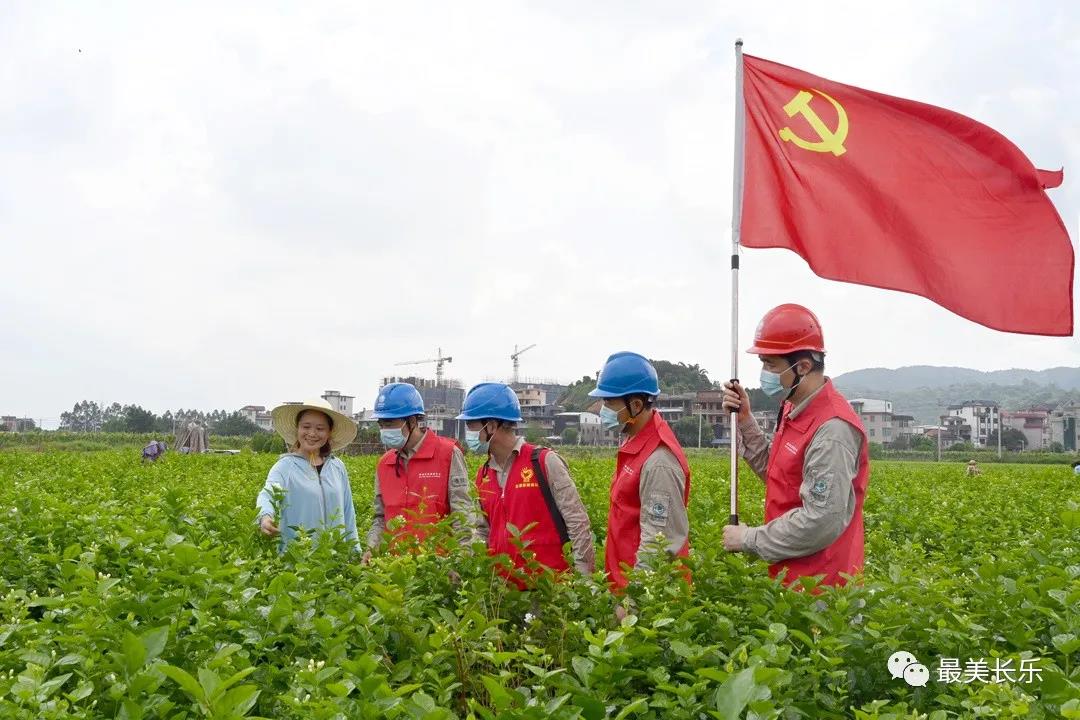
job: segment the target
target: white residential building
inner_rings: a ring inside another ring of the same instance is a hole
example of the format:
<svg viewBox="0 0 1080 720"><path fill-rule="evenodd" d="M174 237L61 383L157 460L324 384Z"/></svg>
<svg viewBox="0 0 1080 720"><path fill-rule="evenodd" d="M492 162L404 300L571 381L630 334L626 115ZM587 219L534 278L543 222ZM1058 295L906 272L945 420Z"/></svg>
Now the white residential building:
<svg viewBox="0 0 1080 720"><path fill-rule="evenodd" d="M555 414L554 424L554 434L560 436L566 428L572 427L578 430L577 444L592 446L618 444L618 434L611 431L605 431L600 421L599 415L591 412L576 412L568 411Z"/></svg>
<svg viewBox="0 0 1080 720"><path fill-rule="evenodd" d="M255 424L263 431L272 432L273 428L271 414L267 412L265 406L257 405L249 405L242 407L239 411L246 419Z"/></svg>
<svg viewBox="0 0 1080 720"><path fill-rule="evenodd" d="M882 444L889 444L894 441L893 418L893 407L891 401L866 398L857 398L849 401L852 407L863 423L869 441Z"/></svg>
<svg viewBox="0 0 1080 720"><path fill-rule="evenodd" d="M338 390L327 390L321 397L330 404L331 408L349 417L353 416L353 404L354 396L350 396L342 395Z"/></svg>
<svg viewBox="0 0 1080 720"><path fill-rule="evenodd" d="M547 404L547 393L541 388L530 385L524 387L518 388L515 392L522 407L543 406Z"/></svg>
<svg viewBox="0 0 1080 720"><path fill-rule="evenodd" d="M916 434L916 430L914 424L915 420L914 416L908 415L903 415L893 414L893 426L894 440L898 440L905 436L912 436Z"/></svg>
<svg viewBox="0 0 1080 720"><path fill-rule="evenodd" d="M1024 450L1036 450L1048 447L1051 442L1051 428L1050 415L1049 411L1033 410L1016 412L1002 411L1001 414L1004 430L1014 429L1020 431L1025 437Z"/></svg>
<svg viewBox="0 0 1080 720"><path fill-rule="evenodd" d="M971 429L970 442L977 447L987 447L989 439L993 433L999 430L1001 422L999 408L996 402L991 401L971 400L957 405L949 406L948 411L949 416L962 418Z"/></svg>
<svg viewBox="0 0 1080 720"><path fill-rule="evenodd" d="M1051 431L1051 442L1060 443L1067 452L1075 452L1080 449L1080 402L1070 401L1063 404L1052 412L1050 417Z"/></svg>

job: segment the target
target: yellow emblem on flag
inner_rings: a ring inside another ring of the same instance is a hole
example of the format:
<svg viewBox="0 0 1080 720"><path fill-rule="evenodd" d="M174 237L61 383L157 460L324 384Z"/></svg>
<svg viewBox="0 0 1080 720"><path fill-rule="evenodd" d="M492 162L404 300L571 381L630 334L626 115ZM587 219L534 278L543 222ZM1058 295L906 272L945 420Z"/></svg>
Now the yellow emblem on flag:
<svg viewBox="0 0 1080 720"><path fill-rule="evenodd" d="M790 142L803 149L816 152L831 152L837 157L847 152L843 145L848 133L849 126L846 111L834 98L819 90L808 91L802 90L782 108L790 118L798 114L802 115L821 140L815 142L806 140L798 136L788 126L779 130L779 137L786 142ZM835 108L838 118L836 131L830 130L809 104L814 97L813 92L827 100Z"/></svg>

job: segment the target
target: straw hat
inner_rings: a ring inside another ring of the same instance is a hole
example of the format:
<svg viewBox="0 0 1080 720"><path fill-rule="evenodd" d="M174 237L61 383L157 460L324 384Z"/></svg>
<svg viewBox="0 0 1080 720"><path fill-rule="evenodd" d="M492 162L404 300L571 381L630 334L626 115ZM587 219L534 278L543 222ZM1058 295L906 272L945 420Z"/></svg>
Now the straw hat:
<svg viewBox="0 0 1080 720"><path fill-rule="evenodd" d="M316 410L332 418L333 425L329 440L331 451L335 452L347 446L357 436L358 426L352 419L343 414L332 409L329 403L321 398L298 404L287 404L276 407L272 412L272 420L274 429L285 441L287 448L292 449L297 440L297 417L306 410Z"/></svg>

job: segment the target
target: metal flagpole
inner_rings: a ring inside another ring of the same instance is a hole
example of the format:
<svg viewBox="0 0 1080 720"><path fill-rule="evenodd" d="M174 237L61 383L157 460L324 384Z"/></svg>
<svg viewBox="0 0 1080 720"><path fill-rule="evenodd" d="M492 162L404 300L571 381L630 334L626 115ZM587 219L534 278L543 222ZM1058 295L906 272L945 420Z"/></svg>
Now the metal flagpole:
<svg viewBox="0 0 1080 720"><path fill-rule="evenodd" d="M735 129L733 175L732 237L731 276L732 301L731 306L731 375L733 383L738 383L738 323L739 315L738 306L739 296L738 289L741 216L742 212L745 117L743 90L743 67L742 38L735 41L736 73ZM729 525L739 525L738 502L738 455L737 450L738 410L730 414L730 510Z"/></svg>

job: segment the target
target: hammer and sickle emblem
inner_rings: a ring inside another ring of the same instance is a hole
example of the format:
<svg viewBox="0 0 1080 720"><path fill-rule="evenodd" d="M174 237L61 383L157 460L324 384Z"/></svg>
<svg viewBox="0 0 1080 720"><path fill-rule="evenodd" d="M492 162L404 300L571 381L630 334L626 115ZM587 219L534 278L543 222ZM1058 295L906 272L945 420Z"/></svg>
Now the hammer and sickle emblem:
<svg viewBox="0 0 1080 720"><path fill-rule="evenodd" d="M837 101L822 91L814 90L812 92L824 98L835 108L838 118L838 124L835 131L830 130L811 107L810 103L814 96L810 91L802 90L782 108L790 118L800 113L821 140L817 142L808 141L798 136L788 127L781 128L779 135L783 141L790 142L803 149L816 152L830 152L837 156L843 155L846 151L843 145L849 128L846 112Z"/></svg>

